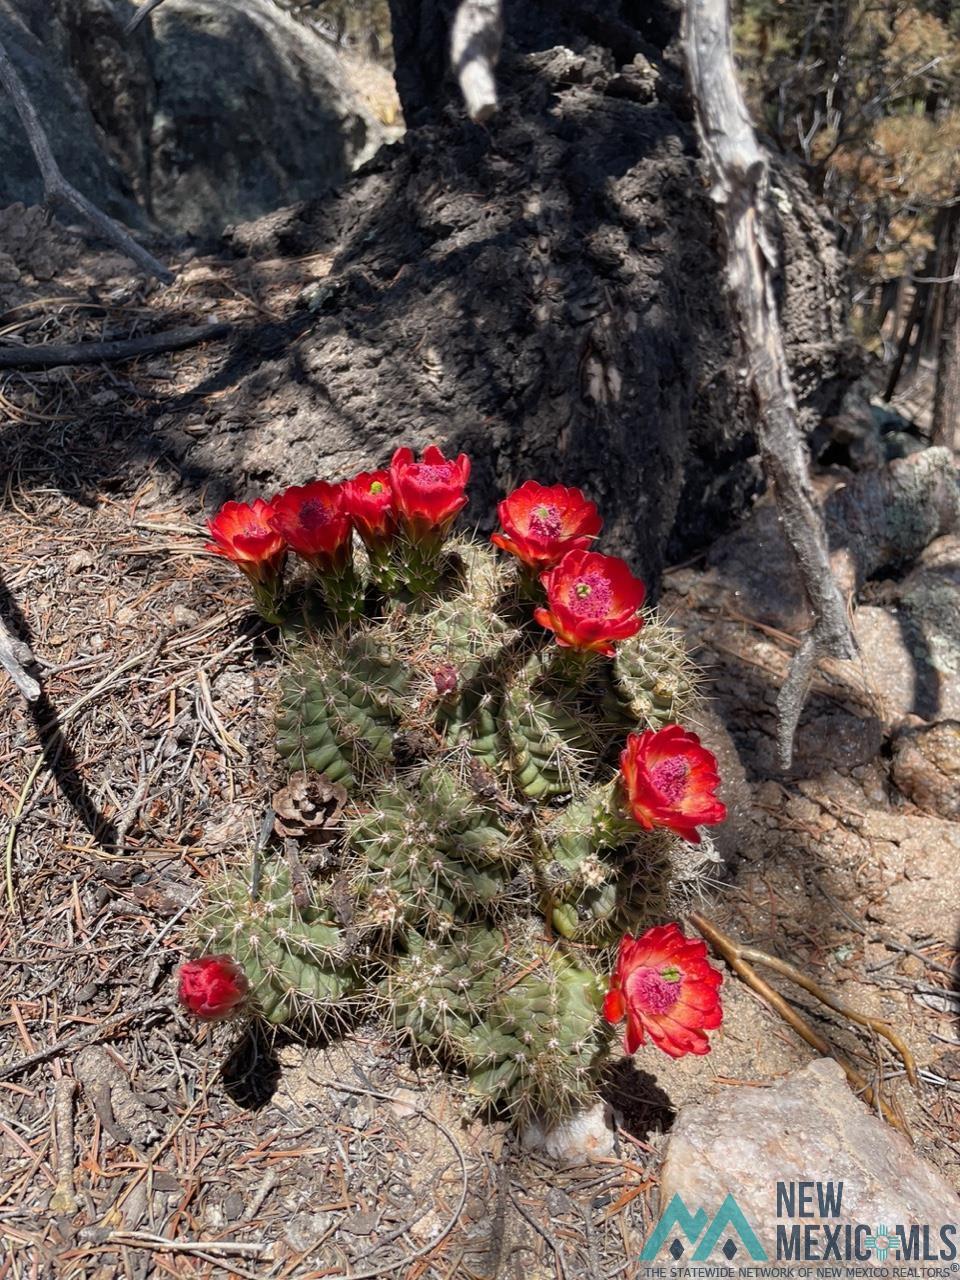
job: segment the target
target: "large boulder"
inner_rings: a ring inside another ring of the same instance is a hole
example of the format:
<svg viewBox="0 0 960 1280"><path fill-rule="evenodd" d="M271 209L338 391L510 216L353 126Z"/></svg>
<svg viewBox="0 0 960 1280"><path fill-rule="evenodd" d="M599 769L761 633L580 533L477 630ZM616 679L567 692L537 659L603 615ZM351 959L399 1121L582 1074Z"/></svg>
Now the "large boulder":
<svg viewBox="0 0 960 1280"><path fill-rule="evenodd" d="M876 1268L886 1259L887 1237L893 1237L892 1249L901 1248L900 1226L909 1244L912 1226L939 1252L942 1226L954 1227L960 1217L958 1195L912 1148L906 1139L869 1111L851 1091L838 1062L821 1058L768 1088L730 1088L700 1104L683 1108L671 1133L661 1176L660 1197L666 1224L647 1249L664 1240L656 1262L700 1260L714 1239L709 1261L719 1264L722 1254L736 1266L751 1263L743 1225L752 1230L771 1267L789 1261L800 1270L821 1260L860 1263ZM669 1210L677 1195L691 1215L703 1212L694 1234L701 1253L695 1256L688 1225ZM861 1231L856 1244L869 1255L861 1259L846 1253L846 1224L864 1225L872 1240ZM841 1241L839 1255L828 1250L830 1236ZM728 1197L734 1197L736 1214L730 1218ZM791 1259L785 1246L796 1245ZM891 1262L906 1262L902 1254Z"/></svg>
<svg viewBox="0 0 960 1280"><path fill-rule="evenodd" d="M255 217L284 204L316 195L341 180L376 148L383 136L380 124L353 86L348 66L315 31L297 22L269 0L167 0L148 26L130 38L123 31L135 7L126 0L0 0L0 34L32 95L65 176L108 212L134 223L154 221L167 231L212 236L231 220ZM37 202L43 193L36 165L10 100L0 96L0 204Z"/></svg>

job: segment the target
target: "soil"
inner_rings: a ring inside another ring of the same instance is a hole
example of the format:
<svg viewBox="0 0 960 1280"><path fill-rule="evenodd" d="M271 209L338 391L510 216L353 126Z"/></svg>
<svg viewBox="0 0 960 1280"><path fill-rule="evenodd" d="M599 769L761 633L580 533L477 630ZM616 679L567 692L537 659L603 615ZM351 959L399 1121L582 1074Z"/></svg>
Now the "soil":
<svg viewBox="0 0 960 1280"><path fill-rule="evenodd" d="M72 1277L223 1276L399 1275L403 1277L630 1276L656 1214L659 1153L678 1108L715 1090L767 1084L810 1059L813 1051L731 973L725 979L725 1021L709 1057L670 1062L648 1047L612 1068L607 1094L619 1122L617 1157L566 1170L520 1151L503 1126L464 1118L462 1087L360 1025L330 1045L267 1044L224 1027L199 1029L176 1010L171 976L183 955L183 924L205 881L226 865L248 866L270 793L283 776L271 748L270 710L276 675L236 574L204 552L201 521L230 480L205 462L206 409L228 399L220 349L202 347L122 365L5 374L1 387L3 614L38 656L45 698L29 710L5 684L2 742L7 908L0 941L0 973L6 1041L0 1073L0 1226L5 1270ZM960 823L912 806L891 781L891 748L899 731L877 712L879 693L856 664L833 664L819 676L804 717L793 771L781 775L773 751L774 700L797 638L743 615L736 563L728 557L719 587L695 563L666 572L663 604L697 649L712 705L705 731L739 762L724 881L701 907L729 933L789 960L851 1006L889 1020L913 1047L923 1076L919 1095L906 1087L901 1066L881 1041L794 991L790 998L903 1116L919 1151L955 1182L960 1178L960 1049L954 969L960 924ZM88 252L73 234L51 231L42 238L44 264L56 259L56 285L23 273L2 295L5 339L69 341L216 319L260 324L258 342L288 340L297 298L326 279L329 258L186 261L175 287L151 298L122 260Z"/></svg>

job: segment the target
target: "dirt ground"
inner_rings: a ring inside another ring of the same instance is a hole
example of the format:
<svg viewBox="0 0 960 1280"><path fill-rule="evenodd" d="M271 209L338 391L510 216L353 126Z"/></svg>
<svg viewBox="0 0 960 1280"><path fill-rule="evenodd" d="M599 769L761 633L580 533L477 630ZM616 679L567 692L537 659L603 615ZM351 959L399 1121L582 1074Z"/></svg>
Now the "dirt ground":
<svg viewBox="0 0 960 1280"><path fill-rule="evenodd" d="M226 1027L198 1028L175 1009L171 974L182 957L184 922L207 876L248 863L279 768L269 738L275 668L248 612L242 581L202 550L201 517L225 496L229 478L190 470L189 443L219 391L210 371L219 351L215 344L129 363L0 376L3 613L39 657L45 698L29 710L5 684L0 742L4 864L0 975L4 1044L0 1066L0 1277L309 1276L488 1277L629 1277L656 1214L659 1156L677 1108L715 1090L769 1084L814 1053L732 973L725 978L725 1022L708 1057L672 1063L649 1047L614 1068L606 1094L620 1121L618 1156L568 1170L519 1151L504 1127L464 1119L459 1083L417 1063L359 1023L344 1040L320 1047L264 1043ZM747 777L725 847L730 871L703 909L731 934L791 961L851 1007L888 1019L913 1047L922 1075L917 1095L883 1042L797 992L796 1005L902 1115L920 1153L960 1182L960 1047L954 967L960 923L960 824L911 807L890 782L890 728L876 709L879 695L854 663L821 674L802 725L795 768L784 777L773 759L774 700L795 640L738 612L736 583L705 593L700 563L669 572L664 605L697 648L713 710L730 731ZM122 264L61 234L40 245L53 267L0 287L0 335L6 341L67 342L223 319L281 322L294 300L324 276L326 262L188 262L172 288L147 292ZM167 435L163 412L204 387Z"/></svg>

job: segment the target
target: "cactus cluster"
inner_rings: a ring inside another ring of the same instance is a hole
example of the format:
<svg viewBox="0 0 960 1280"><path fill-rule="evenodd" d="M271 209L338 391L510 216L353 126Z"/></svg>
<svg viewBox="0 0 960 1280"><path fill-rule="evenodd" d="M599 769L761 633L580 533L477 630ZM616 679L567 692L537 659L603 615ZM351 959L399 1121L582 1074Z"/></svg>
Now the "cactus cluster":
<svg viewBox="0 0 960 1280"><path fill-rule="evenodd" d="M517 1118L559 1120L590 1100L611 1036L601 1011L619 940L669 918L696 877L695 847L707 862L709 845L690 846L666 821L649 823L632 811L618 765L626 737L688 720L696 705L697 676L676 633L632 598L614 644L597 635L598 610L588 611L581 645L563 608L592 589L605 608L604 582L581 569L572 594L553 582L544 603L535 556L510 558L473 538L449 538L450 511L411 512L394 471L358 478L377 499L385 486L393 504L379 529L353 521L364 543L325 567L286 537L315 570L305 587L281 589L275 548L271 583L249 574L279 623L284 667L277 721L277 749L290 770L321 773L347 790L341 839L325 852L322 869L293 876L281 852L267 862L254 893L247 873L214 884L194 927L201 951L226 953L241 964L250 986L248 1007L263 1019L302 1030L354 1003L423 1051L462 1071L477 1102ZM561 568L594 536L592 528L561 561ZM353 583L354 602L343 609L343 582ZM554 508L540 505L547 534Z"/></svg>

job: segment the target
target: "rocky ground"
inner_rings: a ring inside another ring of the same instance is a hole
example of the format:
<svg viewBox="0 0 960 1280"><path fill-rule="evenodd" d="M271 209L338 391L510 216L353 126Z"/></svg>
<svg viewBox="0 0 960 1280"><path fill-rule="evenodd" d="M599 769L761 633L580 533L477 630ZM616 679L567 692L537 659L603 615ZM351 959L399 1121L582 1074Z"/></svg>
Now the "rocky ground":
<svg viewBox="0 0 960 1280"><path fill-rule="evenodd" d="M708 1096L749 1131L750 1098L763 1096L765 1114L796 1094L790 1075L818 1056L733 972L725 977L725 1021L709 1057L671 1063L649 1046L613 1069L606 1094L618 1126L615 1154L572 1168L520 1150L501 1126L462 1120L460 1087L356 1025L343 1040L316 1047L238 1040L229 1028L198 1030L173 1008L171 975L182 954L182 925L203 881L227 863L245 865L279 771L270 746L269 710L275 675L235 575L203 553L200 524L229 479L191 465L191 438L227 391L216 344L121 364L5 374L0 383L4 613L37 654L46 696L31 712L6 688L1 740L6 912L0 944L5 1043L0 1071L0 1222L5 1274L50 1274L56 1255L61 1276L317 1276L487 1277L630 1276L657 1214L664 1147L674 1126L701 1151L689 1108ZM819 480L863 650L858 662L829 665L817 678L789 773L780 773L773 748L774 700L802 624L767 503L701 559L668 572L663 604L697 649L711 703L702 728L721 756L732 812L714 890L700 908L728 934L790 962L851 1008L889 1021L917 1055L919 1089L911 1089L889 1044L770 973L766 975L864 1078L910 1137L930 1188L960 1181L960 1047L955 963L960 933L960 624L960 536L946 459L924 450L917 432L895 432L852 412L835 430ZM170 290L144 290L119 259L89 254L75 237L23 220L3 234L20 277L1 287L3 341L68 341L217 320L277 322L326 275L327 261L187 260ZM844 492L854 489L873 520L843 539ZM849 1152L865 1138L866 1110L839 1105ZM842 1086L826 1075L807 1086L824 1095Z"/></svg>

